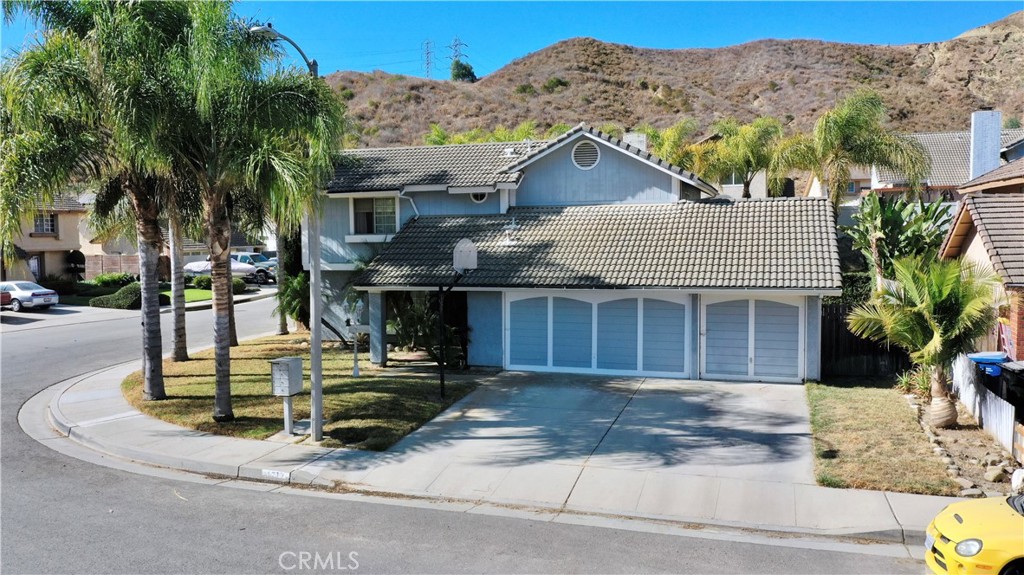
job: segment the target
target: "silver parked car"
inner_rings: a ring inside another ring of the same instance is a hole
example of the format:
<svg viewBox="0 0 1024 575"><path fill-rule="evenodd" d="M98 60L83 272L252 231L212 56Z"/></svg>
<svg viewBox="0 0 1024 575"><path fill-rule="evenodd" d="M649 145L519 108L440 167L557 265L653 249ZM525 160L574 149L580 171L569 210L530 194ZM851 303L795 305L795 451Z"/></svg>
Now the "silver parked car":
<svg viewBox="0 0 1024 575"><path fill-rule="evenodd" d="M31 308L46 309L59 302L58 293L54 291L43 287L35 283L26 281L10 281L8 282L0 282L0 292L9 293L11 298L9 305L13 311L18 312L25 308Z"/></svg>

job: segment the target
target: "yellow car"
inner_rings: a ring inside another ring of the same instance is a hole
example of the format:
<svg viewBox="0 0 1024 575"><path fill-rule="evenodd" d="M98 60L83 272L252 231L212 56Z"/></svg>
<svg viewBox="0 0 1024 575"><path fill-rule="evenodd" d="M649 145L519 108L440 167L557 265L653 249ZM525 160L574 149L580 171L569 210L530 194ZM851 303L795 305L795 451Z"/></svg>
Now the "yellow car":
<svg viewBox="0 0 1024 575"><path fill-rule="evenodd" d="M949 505L938 514L928 527L926 535L926 562L931 571L938 575L957 574L1024 575L1024 495L1016 495L959 502Z"/></svg>

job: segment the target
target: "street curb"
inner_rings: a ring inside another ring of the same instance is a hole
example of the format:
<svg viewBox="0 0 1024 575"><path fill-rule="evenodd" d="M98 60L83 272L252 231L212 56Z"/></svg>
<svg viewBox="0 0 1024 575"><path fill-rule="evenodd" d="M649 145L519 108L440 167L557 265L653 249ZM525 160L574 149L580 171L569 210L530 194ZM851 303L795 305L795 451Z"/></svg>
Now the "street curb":
<svg viewBox="0 0 1024 575"><path fill-rule="evenodd" d="M767 534L826 537L911 545L922 545L925 535L923 530L903 527L897 520L899 528L878 530L836 529L819 529L808 527L756 524L691 517L626 512L580 506L553 507L538 503L484 499L461 499L432 493L379 488L356 481L348 483L325 477L318 463L336 453L350 450L325 448L317 455L317 448L307 447L308 459L299 464L276 465L270 456L289 448L292 444L279 444L196 432L182 428L182 441L187 441L189 436L216 438L223 441L210 441L211 445L223 445L242 441L257 449L245 455L245 462L222 462L194 457L206 448L187 455L163 454L142 446L128 446L104 439L64 414L60 406L61 398L76 385L107 372L141 363L135 360L107 367L57 383L47 406L45 418L61 435L90 450L147 465L202 475L215 475L228 478L255 480L283 485L328 487L345 486L347 492L367 496L379 496L396 500L409 499L430 503L459 502L474 506L486 506L516 508L542 514L607 517L638 521L692 525L696 529L715 528L759 532ZM117 420L139 418L155 419L132 408Z"/></svg>
<svg viewBox="0 0 1024 575"><path fill-rule="evenodd" d="M266 293L261 293L241 298L234 300L234 304L246 303L275 297L276 292ZM186 312L205 310L212 309L213 304L212 300L197 302L193 304L186 304ZM174 307L168 306L160 310L160 314L172 313Z"/></svg>

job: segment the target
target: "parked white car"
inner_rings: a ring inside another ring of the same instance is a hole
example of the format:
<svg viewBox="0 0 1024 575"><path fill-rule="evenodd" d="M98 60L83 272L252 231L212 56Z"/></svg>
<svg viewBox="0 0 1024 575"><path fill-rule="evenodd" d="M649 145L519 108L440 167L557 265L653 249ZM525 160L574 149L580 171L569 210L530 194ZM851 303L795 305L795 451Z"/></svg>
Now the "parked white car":
<svg viewBox="0 0 1024 575"><path fill-rule="evenodd" d="M12 281L10 282L0 282L0 292L10 293L10 299L9 306L13 311L19 312L26 308L46 309L60 302L57 292L28 281Z"/></svg>

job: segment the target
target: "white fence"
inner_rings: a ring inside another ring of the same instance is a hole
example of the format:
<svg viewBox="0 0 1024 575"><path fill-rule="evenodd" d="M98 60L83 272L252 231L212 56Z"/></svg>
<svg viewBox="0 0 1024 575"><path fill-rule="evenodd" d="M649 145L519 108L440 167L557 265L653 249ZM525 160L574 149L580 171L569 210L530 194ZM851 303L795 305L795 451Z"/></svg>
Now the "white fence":
<svg viewBox="0 0 1024 575"><path fill-rule="evenodd" d="M969 412L977 418L981 426L998 440L1012 454L1015 414L1015 407L987 389L978 378L975 364L963 354L954 362L952 388Z"/></svg>

